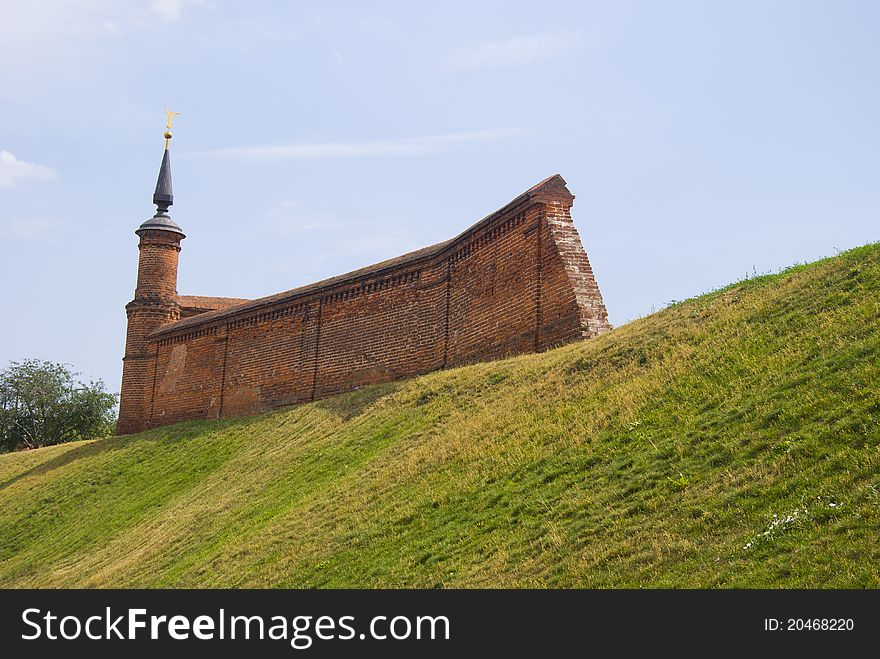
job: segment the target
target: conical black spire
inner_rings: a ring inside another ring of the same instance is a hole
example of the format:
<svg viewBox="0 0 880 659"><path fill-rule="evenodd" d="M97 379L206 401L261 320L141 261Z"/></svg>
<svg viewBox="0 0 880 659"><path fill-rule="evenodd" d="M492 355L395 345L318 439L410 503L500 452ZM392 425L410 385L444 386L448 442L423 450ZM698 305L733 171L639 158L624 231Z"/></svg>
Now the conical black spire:
<svg viewBox="0 0 880 659"><path fill-rule="evenodd" d="M153 202L157 207L160 214L167 214L169 206L173 205L173 192L170 163L169 150L165 149L154 194L153 195Z"/></svg>
<svg viewBox="0 0 880 659"><path fill-rule="evenodd" d="M168 209L173 203L173 192L170 161L169 142L171 136L170 132L166 132L166 145L152 202L157 206L157 211L153 218L149 219L139 227L138 232L142 230L163 230L184 235L181 229L168 214Z"/></svg>

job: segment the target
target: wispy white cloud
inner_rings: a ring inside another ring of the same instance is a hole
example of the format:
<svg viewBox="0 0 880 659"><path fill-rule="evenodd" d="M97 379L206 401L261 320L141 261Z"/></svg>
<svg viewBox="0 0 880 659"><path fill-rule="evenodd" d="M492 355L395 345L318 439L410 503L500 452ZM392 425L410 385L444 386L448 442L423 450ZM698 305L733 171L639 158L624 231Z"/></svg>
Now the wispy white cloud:
<svg viewBox="0 0 880 659"><path fill-rule="evenodd" d="M368 226L369 222L362 220L342 220L336 217L318 213L311 211L299 202L286 198L280 201L266 211L266 221L261 228L268 233L288 235L296 235L334 232L347 229Z"/></svg>
<svg viewBox="0 0 880 659"><path fill-rule="evenodd" d="M55 178L56 174L55 170L48 166L32 163L18 159L13 153L5 150L0 150L0 188L8 188L30 179L41 179L43 180Z"/></svg>
<svg viewBox="0 0 880 659"><path fill-rule="evenodd" d="M17 217L0 219L0 239L22 241L35 241L50 237L63 227L64 223L58 220L43 216L32 216L30 217Z"/></svg>
<svg viewBox="0 0 880 659"><path fill-rule="evenodd" d="M391 21L384 17L378 16L361 17L357 22L356 27L359 32L364 34L383 35L390 31L391 27Z"/></svg>
<svg viewBox="0 0 880 659"><path fill-rule="evenodd" d="M0 54L26 53L26 58L17 57L16 66L26 65L31 58L53 53L43 53L38 49L50 46L57 50L60 45L66 45L100 33L116 31L123 13L115 8L111 0L45 0L41 2L3 2L3 19L0 23Z"/></svg>
<svg viewBox="0 0 880 659"><path fill-rule="evenodd" d="M411 251L422 245L413 233L411 224L384 215L380 218L363 216L345 219L331 211L311 208L296 200L284 198L266 210L257 232L250 239L261 241L266 247L266 238L270 237L268 249L280 249L285 258L266 259L267 271L306 282L335 275ZM350 239L353 234L359 235L357 240ZM291 279L284 279L288 286Z"/></svg>
<svg viewBox="0 0 880 659"><path fill-rule="evenodd" d="M553 33L543 33L519 36L504 40L487 42L454 50L441 66L442 70L449 72L465 72L488 71L519 67L553 59L573 53L586 43L586 38L579 31L564 31Z"/></svg>
<svg viewBox="0 0 880 659"><path fill-rule="evenodd" d="M300 39L307 33L309 26L298 23L292 23L284 21L273 21L252 17L248 17L241 22L240 26L243 37L259 41L290 41Z"/></svg>
<svg viewBox="0 0 880 659"><path fill-rule="evenodd" d="M174 22L180 19L182 13L184 0L152 0L149 6L149 10L155 15L164 21L169 22Z"/></svg>
<svg viewBox="0 0 880 659"><path fill-rule="evenodd" d="M337 62L341 67L345 67L345 60L342 54L332 43L328 42L328 45Z"/></svg>
<svg viewBox="0 0 880 659"><path fill-rule="evenodd" d="M522 133L523 129L496 129L492 130L464 132L409 138L396 138L368 141L352 141L318 142L234 147L222 148L184 154L184 156L242 160L274 161L392 156L418 156L446 152L474 142L508 139Z"/></svg>
<svg viewBox="0 0 880 659"><path fill-rule="evenodd" d="M58 46L82 45L82 41L94 38L104 34L125 32L128 28L147 29L153 21L158 20L173 22L181 19L187 5L210 6L208 0L136 0L129 2L119 2L115 0L41 0L37 2L3 2L3 19L0 23L0 48L18 51L28 48L28 56L34 56L37 48L50 44L57 50Z"/></svg>
<svg viewBox="0 0 880 659"><path fill-rule="evenodd" d="M7 86L16 79L32 82L35 74L47 75L53 78L66 78L74 70L78 80L90 66L102 70L100 58L107 56L106 47L116 45L123 36L154 28L156 22L179 22L185 19L189 7L211 8L210 0L130 0L123 2L116 0L40 0L38 1L0 2L2 13L0 20L0 59L5 61L4 82Z"/></svg>
<svg viewBox="0 0 880 659"><path fill-rule="evenodd" d="M404 236L378 232L361 236L356 240L351 240L349 236L337 239L327 236L307 250L303 249L296 252L296 258L290 258L291 251L284 252L287 258L268 259L264 264L265 271L284 276L284 285L290 287L290 281L304 283L316 281L344 273L403 254L424 246L421 242Z"/></svg>

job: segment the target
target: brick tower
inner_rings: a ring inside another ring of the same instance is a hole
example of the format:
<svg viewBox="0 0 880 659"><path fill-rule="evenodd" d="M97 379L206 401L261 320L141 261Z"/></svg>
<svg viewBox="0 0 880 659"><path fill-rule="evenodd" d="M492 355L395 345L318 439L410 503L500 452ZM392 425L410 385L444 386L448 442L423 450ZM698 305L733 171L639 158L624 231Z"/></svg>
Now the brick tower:
<svg viewBox="0 0 880 659"><path fill-rule="evenodd" d="M158 211L134 232L140 237L137 281L134 299L126 305L128 322L123 369L119 415L116 430L117 434L127 434L145 429L150 410L144 408L148 405L155 366L155 356L148 352L146 337L159 327L179 319L180 311L176 286L180 243L185 236L181 229L169 216L168 209L173 203L173 194L169 150L171 114L169 114L168 130L165 134L165 149L153 198Z"/></svg>

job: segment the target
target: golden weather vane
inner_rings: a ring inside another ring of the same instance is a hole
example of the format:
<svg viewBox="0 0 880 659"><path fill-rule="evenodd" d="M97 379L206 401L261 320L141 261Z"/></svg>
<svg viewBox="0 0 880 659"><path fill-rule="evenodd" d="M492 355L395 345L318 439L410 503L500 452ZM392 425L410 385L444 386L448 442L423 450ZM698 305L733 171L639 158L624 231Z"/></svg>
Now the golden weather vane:
<svg viewBox="0 0 880 659"><path fill-rule="evenodd" d="M174 118L180 115L180 112L175 112L167 108L166 107L165 112L167 116L166 131L164 135L165 139L165 149L168 150L169 146L169 141L172 136L171 131Z"/></svg>

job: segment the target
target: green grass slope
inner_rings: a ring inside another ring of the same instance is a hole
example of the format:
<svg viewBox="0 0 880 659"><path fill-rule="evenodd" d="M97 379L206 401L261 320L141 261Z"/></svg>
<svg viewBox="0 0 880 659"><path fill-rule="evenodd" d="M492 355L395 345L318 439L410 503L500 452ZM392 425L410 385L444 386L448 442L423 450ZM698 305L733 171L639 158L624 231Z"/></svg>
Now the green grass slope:
<svg viewBox="0 0 880 659"><path fill-rule="evenodd" d="M620 327L606 336L540 354L441 372L252 418L181 424L139 434L0 456L0 586L370 587L879 587L880 570L880 247L873 245L776 275L749 280Z"/></svg>

